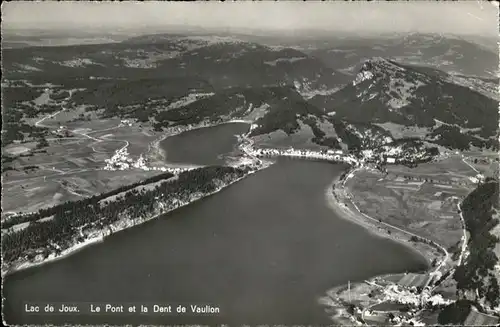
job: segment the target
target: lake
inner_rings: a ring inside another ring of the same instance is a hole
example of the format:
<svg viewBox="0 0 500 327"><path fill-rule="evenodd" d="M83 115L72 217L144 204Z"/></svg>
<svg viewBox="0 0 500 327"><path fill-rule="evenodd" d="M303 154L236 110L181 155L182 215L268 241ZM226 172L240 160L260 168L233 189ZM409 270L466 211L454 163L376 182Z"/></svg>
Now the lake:
<svg viewBox="0 0 500 327"><path fill-rule="evenodd" d="M251 324L331 324L330 320L317 300L331 287L351 281L359 281L375 275L408 271L416 272L428 268L425 259L411 250L397 243L371 234L364 229L335 215L325 203L325 190L334 178L344 170L344 166L318 162L282 159L274 165L247 178L216 194L142 225L114 234L104 242L85 249L63 260L20 272L7 277L4 284L5 321L10 324L59 324L63 323L96 324ZM121 303L174 305L207 304L220 308L220 313L212 316L159 314L151 315L131 314L97 315L87 314L73 315L35 314L23 312L25 302L32 303Z"/></svg>
<svg viewBox="0 0 500 327"><path fill-rule="evenodd" d="M223 123L215 126L196 129L188 131L169 137L162 141L160 145L166 152L166 161L172 163L189 163L199 165L223 165L226 161L225 157L232 152L237 144L237 139L236 135L249 132L250 125L246 123Z"/></svg>

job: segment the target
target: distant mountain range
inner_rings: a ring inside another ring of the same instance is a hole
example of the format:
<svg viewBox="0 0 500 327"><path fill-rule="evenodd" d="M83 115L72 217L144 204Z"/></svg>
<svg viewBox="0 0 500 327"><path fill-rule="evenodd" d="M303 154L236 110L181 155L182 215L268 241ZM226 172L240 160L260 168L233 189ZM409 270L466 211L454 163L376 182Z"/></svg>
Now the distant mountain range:
<svg viewBox="0 0 500 327"><path fill-rule="evenodd" d="M477 44L461 37L456 36L446 37L441 35L413 33L409 35L367 40L324 47L311 51L310 55L321 59L330 67L353 74L360 66L363 61L373 57L382 57L404 63L437 68L448 73L470 75L493 78L499 78L498 65L499 61L497 40L493 39L476 38Z"/></svg>
<svg viewBox="0 0 500 327"><path fill-rule="evenodd" d="M359 150L407 139L457 149L473 147L498 149L498 80L493 73L498 64L498 56L465 40L431 35L414 34L402 37L367 40L362 39L333 41L305 40L292 48L277 44L250 42L239 36L208 35L156 34L130 38L120 43L50 47L33 47L5 50L3 54L3 85L22 80L34 84L51 83L62 89L77 89L72 100L74 105L88 105L88 110L105 109L99 112L104 116L119 116L153 122L157 130L170 126L223 121L236 118L244 118L254 121L253 137L265 143L278 138L283 145L288 137L296 146L299 138L305 144L327 148L351 148ZM12 106L16 107L16 101L6 101ZM413 65L418 61L422 66Z"/></svg>

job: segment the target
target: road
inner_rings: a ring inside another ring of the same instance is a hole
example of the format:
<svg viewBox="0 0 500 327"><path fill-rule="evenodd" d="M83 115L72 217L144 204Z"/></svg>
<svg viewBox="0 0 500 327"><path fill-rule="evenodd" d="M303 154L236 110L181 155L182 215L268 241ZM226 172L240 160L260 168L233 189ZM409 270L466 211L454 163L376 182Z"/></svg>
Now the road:
<svg viewBox="0 0 500 327"><path fill-rule="evenodd" d="M467 249L467 245L468 241L467 238L467 233L465 221L463 215L463 213L461 209L460 202L459 202L457 206L460 213L460 218L462 222L463 230L463 239L461 251L457 264L457 266L460 266L463 260L465 253Z"/></svg>
<svg viewBox="0 0 500 327"><path fill-rule="evenodd" d="M69 130L74 134L79 135L85 138L72 138L75 139L90 139L96 142L93 144L105 141L109 141L110 140L100 138L96 138L89 135L90 134L107 131L116 129L123 126L121 123L116 126L100 130L96 130L87 132L88 133L81 132L77 129L73 130ZM60 113L69 109L63 106L70 100L73 94L73 90L70 90L67 98L62 101L62 107L63 109L52 114L45 116L35 123L35 126L40 127L38 126L52 129L55 127L44 125L41 123L47 119L50 119L56 116ZM122 151L129 146L129 142L125 140L111 140L116 141L125 142L125 146L114 152ZM92 146L92 148L96 153L97 152Z"/></svg>
<svg viewBox="0 0 500 327"><path fill-rule="evenodd" d="M461 158L461 160L473 170L477 173L475 174L481 174L480 171L479 171L469 163L466 161L464 155L462 155Z"/></svg>
<svg viewBox="0 0 500 327"><path fill-rule="evenodd" d="M54 113L44 117L35 123L35 126L38 127L53 128L53 127L40 124L44 121L44 120L55 117L57 115L62 112L66 110L66 109L62 108L64 109L58 111Z"/></svg>
<svg viewBox="0 0 500 327"><path fill-rule="evenodd" d="M36 128L37 127L41 126L42 127L48 128L52 128L54 127L43 125L41 123L47 119L55 117L55 116L64 111L68 109L63 106L71 99L74 91L70 89L68 97L64 99L61 103L61 105L63 109L54 113L44 117L35 123Z"/></svg>
<svg viewBox="0 0 500 327"><path fill-rule="evenodd" d="M102 138L98 138L88 135L89 134L112 130L123 126L121 123L116 126L100 130L96 130L87 132L81 132L77 129L69 131L82 137L72 138L73 137L63 138L50 138L47 140L57 140L66 139L79 140L90 139L95 141L89 145L93 151L99 153L104 153L96 150L93 146L94 144L107 141L111 141L124 142L124 146L113 152L116 154L124 150L130 145L129 141L125 140L112 139ZM67 171L60 171L60 173L55 174L38 176L24 179L1 183L4 185L8 185L43 178L44 180L48 177L55 177L63 175L76 174L91 171L95 171L102 170L99 168L92 168L88 169L84 169ZM54 118L59 114L69 109L63 106L68 103L72 96L74 91L70 90L67 98L62 101L62 109L54 113L48 115L35 122L35 126L42 127L50 129L54 129L53 126L44 125L43 122L48 119Z"/></svg>
<svg viewBox="0 0 500 327"><path fill-rule="evenodd" d="M345 189L345 184L349 179L353 177L355 172L365 167L361 166L356 168L350 172L344 180L342 186L346 192L348 198L351 203L356 210L362 215L366 218L371 220L377 223L377 224L381 224L401 232L410 236L416 237L420 239L424 239L428 243L438 247L444 254L444 258L436 268L430 274L429 280L426 283L424 287L428 285L432 279L433 274L440 270L443 265L447 262L450 256L447 250L442 246L433 241L421 236L387 223L374 218L362 212L357 205L353 202L351 194L347 192L346 187Z"/></svg>
<svg viewBox="0 0 500 327"><path fill-rule="evenodd" d="M468 241L467 236L467 231L466 226L461 207L461 202L459 201L457 205L460 215L460 219L462 223L462 228L463 232L461 250L457 264L453 269L454 269L462 264L465 258L465 254L467 250ZM438 267L433 272L437 272L448 259L449 255L448 251L438 244L434 243L446 254L444 259ZM466 161L462 154L462 161L478 174L481 174L478 170ZM361 166L352 171L343 182L343 188L347 180L353 176L355 171L361 169ZM376 303L367 307L363 309L361 314L361 318L364 323L364 313L372 307L378 303ZM391 227L404 232L409 235L414 235L413 233L406 231L400 229L396 227L386 223L381 222L384 224ZM352 200L350 200L353 205L361 214L367 218L374 220L375 219L361 212L358 207L354 204ZM430 277L425 285L426 287L431 280ZM435 286L431 291L435 289Z"/></svg>

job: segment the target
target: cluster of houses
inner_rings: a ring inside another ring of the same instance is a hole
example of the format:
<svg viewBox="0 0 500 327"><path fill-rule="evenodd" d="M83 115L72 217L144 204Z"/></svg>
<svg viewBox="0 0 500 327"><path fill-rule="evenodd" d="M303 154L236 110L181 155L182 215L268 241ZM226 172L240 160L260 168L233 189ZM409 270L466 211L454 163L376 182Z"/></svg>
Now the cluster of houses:
<svg viewBox="0 0 500 327"><path fill-rule="evenodd" d="M345 162L354 165L358 165L358 159L350 154L345 154L341 151L328 150L327 152L322 151L302 150L295 149L291 148L286 149L264 148L254 148L250 145L247 145L245 152L253 156L260 157L272 157L276 156L291 157L296 157L308 159L324 160L338 162Z"/></svg>
<svg viewBox="0 0 500 327"><path fill-rule="evenodd" d="M417 320L415 315L418 310L414 308L419 307L439 307L447 305L453 302L453 301L445 299L439 294L432 294L431 290L426 287L420 292L416 286L406 286L390 283L382 288L378 288L381 286L373 282L365 281L369 284L377 287L377 289L381 290L381 297L376 300L380 303L391 303L406 304L409 308L413 307L414 309L409 309L399 313L394 310L387 316L387 311L383 310L382 311L369 309L365 310L362 314L363 319L369 320L376 319L380 316L387 317L390 323L396 325L403 325L424 326L425 324Z"/></svg>
<svg viewBox="0 0 500 327"><path fill-rule="evenodd" d="M121 125L127 126L131 127L132 126L132 122L130 120L126 119L122 120L121 121Z"/></svg>
<svg viewBox="0 0 500 327"><path fill-rule="evenodd" d="M474 177L469 177L469 179L472 183L476 184L483 183L485 180L485 176L481 174L478 174Z"/></svg>
<svg viewBox="0 0 500 327"><path fill-rule="evenodd" d="M120 150L116 151L116 153L109 159L105 159L106 167L105 165L104 170L125 170L130 168L133 162L133 158L132 160L128 155L128 152L126 148L121 148Z"/></svg>
<svg viewBox="0 0 500 327"><path fill-rule="evenodd" d="M71 135L71 131L66 128L66 127L61 125L61 126L58 127L57 130L55 130L51 131L51 133L58 137L70 137Z"/></svg>
<svg viewBox="0 0 500 327"><path fill-rule="evenodd" d="M133 169L131 168L140 169L146 171L158 171L169 172L175 174L194 169L195 168L189 167L148 167L142 155L135 161L130 157L126 148L122 148L115 153L110 159L105 159L106 165L103 169L111 171Z"/></svg>
<svg viewBox="0 0 500 327"><path fill-rule="evenodd" d="M417 152L410 155L400 148L391 148L383 152L376 152L373 150L363 150L358 157L340 150L330 150L317 151L301 149L296 149L290 148L286 149L268 148L254 148L250 143L242 147L247 154L258 157L271 157L275 156L294 157L298 157L308 159L313 159L337 162L343 162L357 166L357 165L367 163L383 164L412 163L426 159L429 155L424 152Z"/></svg>

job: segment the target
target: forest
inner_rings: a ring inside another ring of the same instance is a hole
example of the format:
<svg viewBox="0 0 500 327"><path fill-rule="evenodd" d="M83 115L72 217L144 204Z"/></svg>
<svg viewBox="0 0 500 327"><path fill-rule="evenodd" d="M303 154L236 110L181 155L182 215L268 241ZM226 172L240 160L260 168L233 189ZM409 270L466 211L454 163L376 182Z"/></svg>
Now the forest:
<svg viewBox="0 0 500 327"><path fill-rule="evenodd" d="M464 323L473 305L480 311L484 310L478 300L483 298L493 308L499 304L500 298L499 288L497 279L491 272L498 260L497 256L493 251L495 244L498 240L496 236L490 234L490 230L498 224L498 220L492 217L493 206L498 209L499 185L498 181L491 178L481 184L466 197L462 203L461 207L467 230L470 236L468 247L470 253L463 264L457 267L453 275L457 283L457 292L460 298L455 302L447 306L439 313L438 320L439 324L453 324L458 325ZM468 289L474 294L477 289L478 297L471 298L465 294Z"/></svg>
<svg viewBox="0 0 500 327"><path fill-rule="evenodd" d="M347 123L341 120L333 119L332 118L332 122L337 133L339 138L348 146L348 150L354 152L359 152L362 148L362 140L354 133L348 128Z"/></svg>
<svg viewBox="0 0 500 327"><path fill-rule="evenodd" d="M183 172L177 178L164 181L152 189L139 191L134 188L111 201L100 201L111 195L123 192L123 188L101 195L74 202L69 202L47 209L41 210L35 214L20 218L20 220L29 219L29 226L16 232L3 233L2 251L4 263L8 264L20 259L25 258L29 260L41 255L46 258L51 253L58 253L78 242L84 241L87 234L99 232L121 219L139 219L146 220L155 214L175 208L182 204L190 201L194 193L206 194L215 191L221 184L226 185L248 173L249 168L242 169L238 168L217 166L210 166ZM150 182L170 177L165 175L160 175L148 180Z"/></svg>
<svg viewBox="0 0 500 327"><path fill-rule="evenodd" d="M158 122L155 127L160 128L169 124L174 125L180 125L197 124L204 121L218 122L232 118L239 118L243 117L250 112L250 108L254 109L264 104L268 104L270 107L264 117L257 121L258 124L265 125L264 129L261 133L278 129L287 123L292 120L296 123L295 113L300 113L307 104L294 89L293 86L268 86L264 87L233 87L218 91L213 96L207 97L178 108L159 112L154 118ZM300 101L300 106L295 105Z"/></svg>
<svg viewBox="0 0 500 327"><path fill-rule="evenodd" d="M481 148L486 148L494 150L498 150L499 145L497 140L490 138L486 139L482 139L477 137L470 132L466 133L462 133L460 129L457 126L443 125L431 131L433 132L428 135L429 138L437 139L431 142L453 149L464 150L468 150L471 145Z"/></svg>
<svg viewBox="0 0 500 327"><path fill-rule="evenodd" d="M498 259L494 251L495 244L498 242L498 238L490 233L491 229L495 227L498 223L498 219L492 217L494 207L498 209L499 185L498 181L490 178L483 184L481 184L464 199L461 207L467 230L470 234L470 240L468 246L470 253L463 265L458 266L453 276L457 283L458 294L465 299L465 291L470 290L477 291L480 298L471 300L476 300L484 298L492 308L498 305L500 300L500 295L498 282L492 271L497 263Z"/></svg>
<svg viewBox="0 0 500 327"><path fill-rule="evenodd" d="M471 311L472 301L462 299L449 305L442 310L439 314L438 319L438 323L441 325L453 324L454 325L460 325L464 323L467 317Z"/></svg>
<svg viewBox="0 0 500 327"><path fill-rule="evenodd" d="M149 178L139 182L123 186L108 192L106 192L74 202L67 201L67 202L52 207L41 209L38 212L30 214L16 216L2 223L2 229L6 229L18 224L28 222L33 222L45 217L51 216L55 214L59 211L63 211L70 210L76 203L80 203L84 206L92 203L97 202L109 197L132 189L139 186L157 182L164 179L166 180L174 176L172 173L167 172Z"/></svg>
<svg viewBox="0 0 500 327"><path fill-rule="evenodd" d="M33 140L48 135L48 129L46 128L34 126L26 123L23 119L32 116L32 113L35 109L31 106L26 104L14 104L10 105L6 103L14 100L9 99L7 94L4 94L2 99L6 101L2 106L2 131L1 146L3 147L16 141L24 142Z"/></svg>

